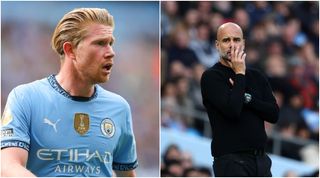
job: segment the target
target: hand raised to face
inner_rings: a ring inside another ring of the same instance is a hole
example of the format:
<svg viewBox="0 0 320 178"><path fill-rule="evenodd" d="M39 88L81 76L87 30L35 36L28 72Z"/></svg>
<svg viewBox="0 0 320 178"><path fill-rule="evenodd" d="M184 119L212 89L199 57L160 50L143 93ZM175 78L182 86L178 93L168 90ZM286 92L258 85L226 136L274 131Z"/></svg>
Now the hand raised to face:
<svg viewBox="0 0 320 178"><path fill-rule="evenodd" d="M231 49L231 59L230 63L231 67L236 74L245 74L245 68L246 70L245 61L246 53L244 53L244 46L242 45L240 46L232 46Z"/></svg>

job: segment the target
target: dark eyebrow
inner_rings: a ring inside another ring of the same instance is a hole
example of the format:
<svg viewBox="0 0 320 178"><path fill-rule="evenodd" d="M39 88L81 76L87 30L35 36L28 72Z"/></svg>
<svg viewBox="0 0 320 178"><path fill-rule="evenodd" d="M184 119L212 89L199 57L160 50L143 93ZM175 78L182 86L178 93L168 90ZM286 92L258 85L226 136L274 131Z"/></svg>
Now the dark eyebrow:
<svg viewBox="0 0 320 178"><path fill-rule="evenodd" d="M230 39L230 37L225 37L227 38L223 38L221 41L231 40Z"/></svg>
<svg viewBox="0 0 320 178"><path fill-rule="evenodd" d="M104 41L108 40L109 41L110 39L110 42L114 42L115 40L115 39L112 35L112 37L103 38L99 38L92 41L92 43L99 42L100 41Z"/></svg>

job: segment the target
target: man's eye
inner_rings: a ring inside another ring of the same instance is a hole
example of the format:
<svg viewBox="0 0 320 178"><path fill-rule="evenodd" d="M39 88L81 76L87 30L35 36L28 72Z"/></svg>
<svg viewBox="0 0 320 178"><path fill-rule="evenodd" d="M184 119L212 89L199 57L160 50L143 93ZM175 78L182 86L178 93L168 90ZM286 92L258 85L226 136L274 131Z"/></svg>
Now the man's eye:
<svg viewBox="0 0 320 178"><path fill-rule="evenodd" d="M97 44L101 46L103 46L107 43L103 41L99 41Z"/></svg>
<svg viewBox="0 0 320 178"><path fill-rule="evenodd" d="M112 41L108 44L111 46L113 46L114 42Z"/></svg>

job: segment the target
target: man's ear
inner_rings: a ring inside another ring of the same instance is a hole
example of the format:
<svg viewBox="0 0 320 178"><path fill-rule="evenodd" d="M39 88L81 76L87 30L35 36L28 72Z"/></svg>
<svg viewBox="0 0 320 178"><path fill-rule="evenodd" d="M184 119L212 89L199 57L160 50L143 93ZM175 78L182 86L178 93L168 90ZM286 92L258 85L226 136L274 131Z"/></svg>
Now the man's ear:
<svg viewBox="0 0 320 178"><path fill-rule="evenodd" d="M216 49L219 49L219 41L217 40L215 40L215 45Z"/></svg>
<svg viewBox="0 0 320 178"><path fill-rule="evenodd" d="M71 42L65 42L63 45L63 50L66 57L73 59L75 59L75 52L73 48L73 46Z"/></svg>

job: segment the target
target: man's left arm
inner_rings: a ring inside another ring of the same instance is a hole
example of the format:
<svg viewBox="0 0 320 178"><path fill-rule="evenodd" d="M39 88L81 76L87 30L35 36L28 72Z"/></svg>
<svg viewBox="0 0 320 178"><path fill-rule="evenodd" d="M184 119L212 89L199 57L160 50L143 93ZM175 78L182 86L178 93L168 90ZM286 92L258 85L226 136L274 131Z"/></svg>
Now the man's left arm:
<svg viewBox="0 0 320 178"><path fill-rule="evenodd" d="M263 100L255 96L254 93L249 93L251 96L251 101L246 105L248 106L256 111L257 114L264 120L271 123L276 123L278 120L279 112L279 108L274 97L272 93L272 90L269 83L265 77L261 74L260 73L260 78L261 84L259 88L262 92L263 96Z"/></svg>
<svg viewBox="0 0 320 178"><path fill-rule="evenodd" d="M123 118L124 118L121 131L121 135L114 153L114 156L112 165L113 169L117 176L125 177L129 177L136 176L135 170L138 166L135 137L133 132L133 128L131 110L129 104L125 101L124 100L125 108L123 114Z"/></svg>

